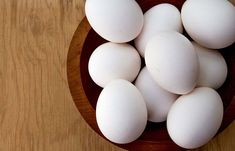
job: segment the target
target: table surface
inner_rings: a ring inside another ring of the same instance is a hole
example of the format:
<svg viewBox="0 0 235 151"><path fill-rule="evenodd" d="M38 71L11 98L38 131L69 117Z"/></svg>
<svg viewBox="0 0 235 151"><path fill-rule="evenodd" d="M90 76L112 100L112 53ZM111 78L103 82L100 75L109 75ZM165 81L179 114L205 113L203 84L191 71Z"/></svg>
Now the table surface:
<svg viewBox="0 0 235 151"><path fill-rule="evenodd" d="M84 1L80 0L0 0L0 102L0 151L73 151L90 150L102 151L123 150L106 141L97 134L87 125L74 105L68 86L66 70L66 59L69 46L73 34L79 23L84 16ZM198 150L221 150L232 151L235 147L235 122L233 122L226 130L215 138L209 144Z"/></svg>

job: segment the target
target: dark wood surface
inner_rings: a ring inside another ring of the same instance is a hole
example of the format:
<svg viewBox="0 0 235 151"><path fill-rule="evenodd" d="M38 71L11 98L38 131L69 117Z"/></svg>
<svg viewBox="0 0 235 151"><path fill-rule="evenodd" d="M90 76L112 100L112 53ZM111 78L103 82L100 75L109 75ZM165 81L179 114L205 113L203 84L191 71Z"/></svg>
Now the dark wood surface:
<svg viewBox="0 0 235 151"><path fill-rule="evenodd" d="M87 67L90 55L98 46L106 41L99 36L90 28L89 24L85 17L78 27L71 42L67 60L67 68L68 80L71 93L74 101L78 109L88 124L99 134L103 136L99 130L96 122L95 115L95 110L96 102L100 92L102 89L95 84L91 79L88 73L88 69ZM169 137L166 130L165 122L158 124L149 122L143 135L137 140L129 144L121 145L115 144L123 148L131 150L183 150L183 149L174 144ZM222 97L226 111L225 112L223 123L220 130L221 131L225 128L234 120L235 114L235 101L231 102L233 99L235 92L235 62L234 45L221 51L227 62L229 71L227 79L225 83L218 91ZM150 8L154 5L164 2L172 3L180 9L184 1L170 0L166 1L142 0L138 1L144 12Z"/></svg>

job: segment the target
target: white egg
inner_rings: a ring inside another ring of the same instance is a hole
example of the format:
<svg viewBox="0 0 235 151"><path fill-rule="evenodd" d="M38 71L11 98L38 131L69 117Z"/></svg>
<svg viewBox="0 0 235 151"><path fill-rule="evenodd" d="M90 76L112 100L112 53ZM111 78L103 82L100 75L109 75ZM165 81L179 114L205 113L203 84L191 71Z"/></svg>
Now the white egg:
<svg viewBox="0 0 235 151"><path fill-rule="evenodd" d="M171 93L161 88L152 78L149 72L145 66L141 71L137 78L135 82L135 85L139 90L144 98L145 101L147 106L148 114L148 120L152 122L162 122L166 120L168 112L171 106L176 99L177 99L178 95Z"/></svg>
<svg viewBox="0 0 235 151"><path fill-rule="evenodd" d="M166 31L173 30L182 33L183 29L181 19L180 13L178 9L174 6L170 4L164 3L155 6L148 10L144 15L144 25L142 30L140 34L135 40L135 46L143 58L144 56L145 48L149 40L158 33L162 31Z"/></svg>
<svg viewBox="0 0 235 151"><path fill-rule="evenodd" d="M94 82L101 87L103 87L108 83L115 79L123 79L127 80L131 82L136 78L139 72L141 65L141 59L136 49L130 45L128 44L118 44L109 42L99 46L92 54L89 60L88 66L88 70L91 77Z"/></svg>
<svg viewBox="0 0 235 151"><path fill-rule="evenodd" d="M184 27L189 35L198 43L203 46L208 48L217 49L227 47L235 42L235 7L227 0L187 0L184 4L182 8L181 13L182 20Z"/></svg>
<svg viewBox="0 0 235 151"><path fill-rule="evenodd" d="M121 43L130 41L137 37L139 33L140 33L143 26L143 13L136 1L132 0L87 0L85 4L85 13L88 20L93 29L102 37L107 40L112 42Z"/></svg>
<svg viewBox="0 0 235 151"><path fill-rule="evenodd" d="M200 86L210 87L216 89L217 89L222 86L222 85L225 81L227 76L227 66L225 61L222 55L217 50L213 50L205 48L194 42L192 42L197 53L198 54L199 62L200 67L198 80L197 85Z"/></svg>
<svg viewBox="0 0 235 151"><path fill-rule="evenodd" d="M199 68L198 57L195 51L193 46L189 40L181 34L177 32L172 31L170 32L164 32L160 33L151 39L148 43L146 47L145 58L146 65L150 73L155 81L164 89L173 93L180 94L185 94L193 90L196 84L198 77L198 72Z"/></svg>
<svg viewBox="0 0 235 151"><path fill-rule="evenodd" d="M180 146L188 149L192 149L200 147L205 144L214 137L218 130L221 124L223 117L223 104L221 99L218 93L214 90L210 88L204 87L194 89L191 93L182 96L178 98L171 108L168 115L167 120L167 129L170 136L173 141Z"/></svg>
<svg viewBox="0 0 235 151"><path fill-rule="evenodd" d="M146 105L143 98L141 94L138 90L133 84L129 82L124 80L119 79L111 82L103 89L98 99L96 110L96 117L99 128L105 137L111 141L116 143L121 144L129 143L137 139L143 132L147 123L147 110Z"/></svg>

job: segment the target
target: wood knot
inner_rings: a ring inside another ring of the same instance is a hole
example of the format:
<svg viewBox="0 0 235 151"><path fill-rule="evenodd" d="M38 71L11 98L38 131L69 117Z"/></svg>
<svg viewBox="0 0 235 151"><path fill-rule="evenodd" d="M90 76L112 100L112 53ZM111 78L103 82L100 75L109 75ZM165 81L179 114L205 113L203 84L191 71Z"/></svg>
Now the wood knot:
<svg viewBox="0 0 235 151"><path fill-rule="evenodd" d="M44 24L42 20L36 15L32 15L34 14L30 15L30 27L31 31L34 36L39 36L43 34L44 30Z"/></svg>

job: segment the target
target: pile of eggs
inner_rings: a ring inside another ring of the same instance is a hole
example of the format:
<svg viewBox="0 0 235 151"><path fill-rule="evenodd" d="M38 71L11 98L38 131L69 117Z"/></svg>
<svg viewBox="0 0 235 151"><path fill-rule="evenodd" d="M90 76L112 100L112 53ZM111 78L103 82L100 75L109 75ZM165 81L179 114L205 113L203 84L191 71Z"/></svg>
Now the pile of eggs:
<svg viewBox="0 0 235 151"><path fill-rule="evenodd" d="M160 4L153 7L144 14L136 1L132 0L87 0L85 6L85 12L88 20L93 29L103 38L109 42L103 44L96 48L90 57L88 67L89 73L93 81L103 89L98 99L96 109L96 119L100 130L106 138L115 143L122 144L129 143L137 139L143 132L146 126L148 120L152 122L161 122L166 121L167 125L167 130L172 140L181 147L189 149L197 148L207 143L217 132L221 124L223 117L223 104L220 96L215 90L222 86L227 76L227 67L226 62L223 57L217 49L225 48L231 45L235 42L235 8L228 0L186 0L182 7L181 12L173 5L166 3ZM193 41L188 40L182 33L184 28ZM141 57L144 58L145 66L141 70ZM134 40L134 47L126 42Z"/></svg>

